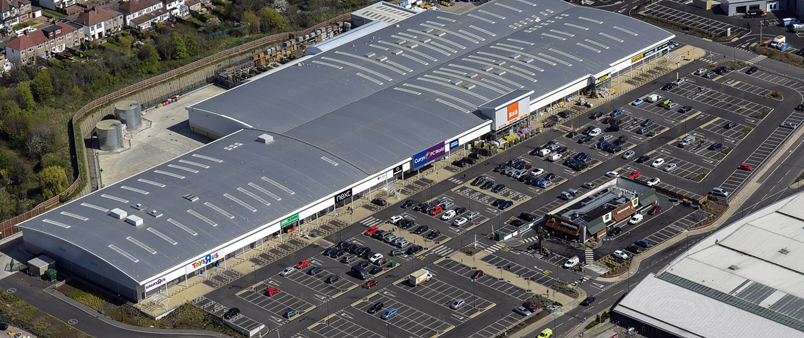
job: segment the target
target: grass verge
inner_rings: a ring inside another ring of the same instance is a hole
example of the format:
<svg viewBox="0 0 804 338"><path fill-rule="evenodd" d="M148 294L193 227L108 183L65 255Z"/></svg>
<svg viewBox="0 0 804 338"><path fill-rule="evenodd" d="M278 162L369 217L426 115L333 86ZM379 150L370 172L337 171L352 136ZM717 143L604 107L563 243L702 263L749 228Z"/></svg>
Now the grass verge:
<svg viewBox="0 0 804 338"><path fill-rule="evenodd" d="M11 325L21 328L39 337L66 338L82 338L91 336L85 333L30 305L14 294L10 294L0 290L0 303L5 306L0 306L0 320Z"/></svg>
<svg viewBox="0 0 804 338"><path fill-rule="evenodd" d="M732 148L731 147L727 147L721 151L723 154L727 155L731 152Z"/></svg>
<svg viewBox="0 0 804 338"><path fill-rule="evenodd" d="M711 170L707 169L703 171L704 172L694 177L693 178L692 180L696 182L700 182L702 180L707 176L710 171Z"/></svg>
<svg viewBox="0 0 804 338"><path fill-rule="evenodd" d="M578 297L579 293L578 292L574 287L570 286L567 282L563 281L556 281L550 288L558 292L574 298Z"/></svg>

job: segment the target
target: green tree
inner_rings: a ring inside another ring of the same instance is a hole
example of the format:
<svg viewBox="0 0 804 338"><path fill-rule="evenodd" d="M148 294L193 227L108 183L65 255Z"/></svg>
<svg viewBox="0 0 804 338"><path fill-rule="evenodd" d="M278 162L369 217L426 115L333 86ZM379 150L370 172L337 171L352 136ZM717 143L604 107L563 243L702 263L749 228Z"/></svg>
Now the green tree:
<svg viewBox="0 0 804 338"><path fill-rule="evenodd" d="M36 76L32 82L30 86L34 99L38 102L42 102L48 99L52 95L54 88L53 89L52 77L49 70L41 70Z"/></svg>
<svg viewBox="0 0 804 338"><path fill-rule="evenodd" d="M255 12L251 11L245 11L242 16L242 22L245 22L248 26L248 33L256 33L260 32L260 20Z"/></svg>
<svg viewBox="0 0 804 338"><path fill-rule="evenodd" d="M0 190L0 219L4 220L10 218L15 215L15 202L13 198L4 190Z"/></svg>
<svg viewBox="0 0 804 338"><path fill-rule="evenodd" d="M42 170L39 174L39 182L42 188L43 194L46 199L50 198L57 195L66 189L69 183L67 177L63 168L59 166L51 166Z"/></svg>
<svg viewBox="0 0 804 338"><path fill-rule="evenodd" d="M126 55L130 55L131 53L131 47L134 40L130 37L129 37L122 36L118 38L119 44L119 48L120 52Z"/></svg>
<svg viewBox="0 0 804 338"><path fill-rule="evenodd" d="M258 13L261 19L264 23L263 27L264 31L268 32L273 31L280 31L284 30L286 26L286 22L285 18L274 9L267 7L262 7Z"/></svg>
<svg viewBox="0 0 804 338"><path fill-rule="evenodd" d="M186 46L182 37L177 31L173 33L172 43L173 55L173 59L180 60L188 57L188 54Z"/></svg>
<svg viewBox="0 0 804 338"><path fill-rule="evenodd" d="M140 61L140 72L147 74L152 74L157 72L159 64L160 58L159 54L154 46L149 44L146 44L138 48L137 56Z"/></svg>
<svg viewBox="0 0 804 338"><path fill-rule="evenodd" d="M35 101L30 87L29 80L21 83L17 86L16 91L17 97L17 101L20 107L24 110L32 110L35 106Z"/></svg>

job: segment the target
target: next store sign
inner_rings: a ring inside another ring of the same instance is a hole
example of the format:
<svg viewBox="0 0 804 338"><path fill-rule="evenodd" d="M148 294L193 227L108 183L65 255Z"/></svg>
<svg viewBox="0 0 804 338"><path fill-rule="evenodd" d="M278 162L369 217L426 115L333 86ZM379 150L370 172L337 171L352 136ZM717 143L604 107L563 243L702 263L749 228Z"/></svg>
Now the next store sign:
<svg viewBox="0 0 804 338"><path fill-rule="evenodd" d="M285 219L280 222L280 227L283 228L299 220L299 214L297 213Z"/></svg>

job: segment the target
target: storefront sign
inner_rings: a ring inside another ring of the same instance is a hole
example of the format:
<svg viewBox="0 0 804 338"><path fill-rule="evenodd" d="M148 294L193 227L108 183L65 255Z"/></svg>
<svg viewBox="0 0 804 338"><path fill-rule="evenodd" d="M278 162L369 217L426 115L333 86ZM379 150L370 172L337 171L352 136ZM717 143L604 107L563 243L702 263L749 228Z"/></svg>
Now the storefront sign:
<svg viewBox="0 0 804 338"><path fill-rule="evenodd" d="M645 54L640 54L642 55L639 55L631 59L631 63L634 63L644 58Z"/></svg>
<svg viewBox="0 0 804 338"><path fill-rule="evenodd" d="M350 188L334 196L335 205L342 201L347 200L351 198L353 193L352 188Z"/></svg>
<svg viewBox="0 0 804 338"><path fill-rule="evenodd" d="M225 254L224 250L219 250L219 251L212 253L202 257L191 263L186 266L186 273L190 273L199 269L218 260L224 258Z"/></svg>
<svg viewBox="0 0 804 338"><path fill-rule="evenodd" d="M449 143L449 149L451 150L456 148L460 145L459 140L460 139L455 139Z"/></svg>
<svg viewBox="0 0 804 338"><path fill-rule="evenodd" d="M413 156L413 169L417 169L441 157L445 154L445 145L442 143L438 144Z"/></svg>
<svg viewBox="0 0 804 338"><path fill-rule="evenodd" d="M149 291L149 290L160 286L166 283L167 281L166 277L162 277L144 285L145 291Z"/></svg>
<svg viewBox="0 0 804 338"><path fill-rule="evenodd" d="M286 226L291 224L299 220L299 214L297 213L285 219L280 222L280 227L283 228Z"/></svg>
<svg viewBox="0 0 804 338"><path fill-rule="evenodd" d="M398 167L393 168L393 172L392 175L394 176L400 174L403 170L403 165L396 166Z"/></svg>
<svg viewBox="0 0 804 338"><path fill-rule="evenodd" d="M519 118L519 102L517 102L510 104L507 108L507 120L510 121L515 120Z"/></svg>
<svg viewBox="0 0 804 338"><path fill-rule="evenodd" d="M579 229L578 226L575 225L568 222L562 220L560 223L562 226L567 227L574 230L578 230Z"/></svg>
<svg viewBox="0 0 804 338"><path fill-rule="evenodd" d="M598 78L597 79L597 83L603 82L604 81L608 79L609 79L609 75L606 75L602 76Z"/></svg>

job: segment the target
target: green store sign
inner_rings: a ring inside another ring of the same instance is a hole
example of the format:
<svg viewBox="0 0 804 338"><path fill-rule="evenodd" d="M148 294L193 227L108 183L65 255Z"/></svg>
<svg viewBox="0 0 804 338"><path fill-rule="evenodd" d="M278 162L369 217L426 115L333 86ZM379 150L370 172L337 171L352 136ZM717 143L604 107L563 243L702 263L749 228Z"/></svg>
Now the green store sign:
<svg viewBox="0 0 804 338"><path fill-rule="evenodd" d="M290 224L291 224L299 220L299 214L297 213L285 219L280 222L280 227L283 228Z"/></svg>

